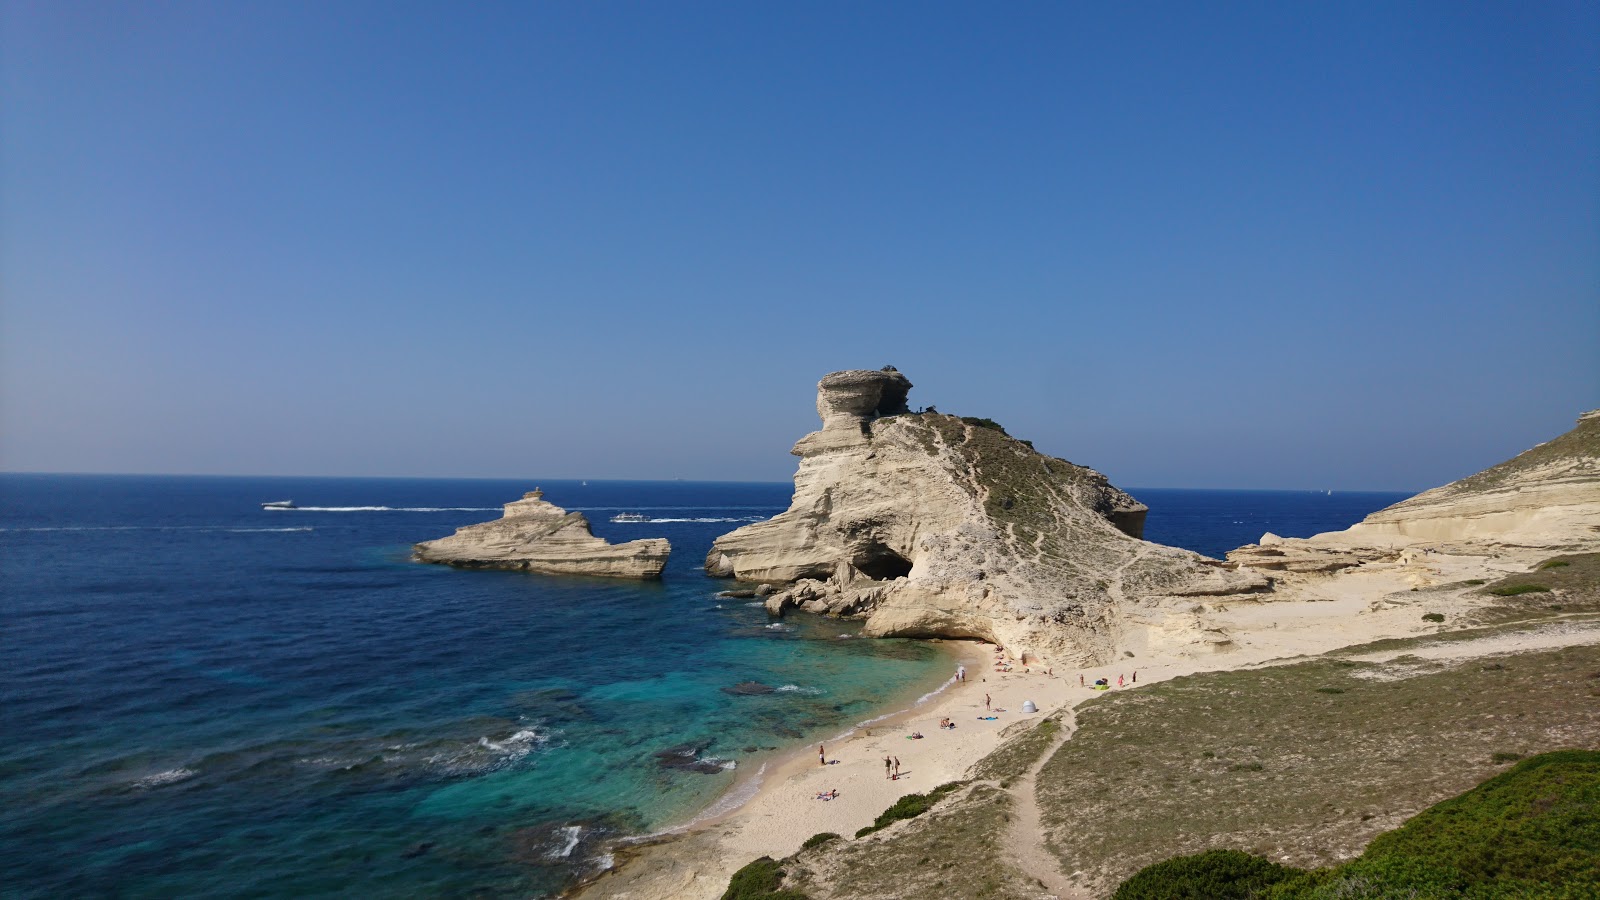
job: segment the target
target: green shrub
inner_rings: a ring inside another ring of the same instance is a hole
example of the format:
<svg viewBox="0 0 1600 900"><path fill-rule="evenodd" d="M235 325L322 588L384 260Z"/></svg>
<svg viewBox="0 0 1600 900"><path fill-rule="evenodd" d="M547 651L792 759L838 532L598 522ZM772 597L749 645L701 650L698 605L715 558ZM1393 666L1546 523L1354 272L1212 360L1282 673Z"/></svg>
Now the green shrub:
<svg viewBox="0 0 1600 900"><path fill-rule="evenodd" d="M720 900L768 900L780 889L784 874L778 863L769 857L761 857L738 870L731 878L729 886Z"/></svg>
<svg viewBox="0 0 1600 900"><path fill-rule="evenodd" d="M1476 586L1478 585L1482 585L1486 583L1484 579L1470 579L1463 582L1464 584Z"/></svg>
<svg viewBox="0 0 1600 900"><path fill-rule="evenodd" d="M1553 559L1545 562L1538 566L1539 569L1551 569L1569 566L1571 561L1565 560Z"/></svg>
<svg viewBox="0 0 1600 900"><path fill-rule="evenodd" d="M1264 766L1261 762L1255 761L1233 764L1228 767L1228 771L1240 772L1238 771L1258 772L1264 770Z"/></svg>
<svg viewBox="0 0 1600 900"><path fill-rule="evenodd" d="M1514 752L1499 751L1491 754L1491 761L1495 763L1513 762L1523 758L1523 754Z"/></svg>
<svg viewBox="0 0 1600 900"><path fill-rule="evenodd" d="M1003 426L993 420L988 418L972 417L962 416L961 421L970 426L986 428L998 431L1002 434L1007 434Z"/></svg>
<svg viewBox="0 0 1600 900"><path fill-rule="evenodd" d="M1445 616L1440 613L1426 613L1422 615L1422 620L1430 622L1441 623L1445 621Z"/></svg>
<svg viewBox="0 0 1600 900"><path fill-rule="evenodd" d="M1234 850L1214 850L1193 855L1176 857L1144 868L1123 883L1113 895L1113 900L1250 900L1269 887L1303 875L1299 870L1279 865L1264 858Z"/></svg>
<svg viewBox="0 0 1600 900"><path fill-rule="evenodd" d="M1341 694L1345 692L1344 688L1332 687L1320 687L1315 689L1317 692L1327 694Z"/></svg>
<svg viewBox="0 0 1600 900"><path fill-rule="evenodd" d="M835 840L841 839L839 834L828 832L815 834L806 840L802 845L802 850L807 850Z"/></svg>
<svg viewBox="0 0 1600 900"><path fill-rule="evenodd" d="M1490 589L1489 593L1499 596L1517 596L1530 593L1549 592L1549 588L1534 584L1521 584L1498 587Z"/></svg>
<svg viewBox="0 0 1600 900"><path fill-rule="evenodd" d="M870 825L860 829L855 833L854 837L858 839L880 830L879 827Z"/></svg>

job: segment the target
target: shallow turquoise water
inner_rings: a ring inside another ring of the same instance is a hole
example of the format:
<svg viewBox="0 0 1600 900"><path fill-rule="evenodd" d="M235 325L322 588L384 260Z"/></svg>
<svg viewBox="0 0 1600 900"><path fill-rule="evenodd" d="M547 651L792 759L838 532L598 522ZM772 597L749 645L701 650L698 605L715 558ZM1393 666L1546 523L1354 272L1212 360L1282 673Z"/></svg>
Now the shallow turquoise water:
<svg viewBox="0 0 1600 900"><path fill-rule="evenodd" d="M531 484L480 482L5 477L1 540L6 600L0 644L7 739L0 753L0 851L6 896L112 895L127 896L526 896L550 893L599 863L609 841L688 819L776 749L831 734L938 684L950 671L943 653L928 643L851 639L855 625L797 615L775 624L757 604L713 596L728 584L704 577L698 565L714 536L787 505L785 485L544 484L554 502L590 508L597 532L618 539L666 535L676 550L664 581L648 584L423 566L407 562L408 544L490 516ZM262 512L258 502L288 497L323 511ZM665 521L612 525L608 516L623 507ZM751 697L722 690L750 680L774 689Z"/></svg>
<svg viewBox="0 0 1600 900"><path fill-rule="evenodd" d="M950 660L933 644L849 638L856 625L798 615L774 623L756 603L714 597L727 584L704 577L699 566L714 536L787 507L789 485L545 482L548 500L588 512L598 534L618 540L665 535L675 550L664 580L646 584L427 567L407 562L409 545L491 517L532 484L488 481L0 476L0 718L0 896L541 896L600 864L609 841L684 821L776 749L829 736L935 688L951 673ZM1147 537L1214 554L1271 532L1301 536L1346 526L1399 495L1134 490L1152 506ZM259 502L288 498L311 510L262 512ZM649 524L611 524L608 517L624 509L651 516ZM723 690L749 680L774 690L746 697Z"/></svg>

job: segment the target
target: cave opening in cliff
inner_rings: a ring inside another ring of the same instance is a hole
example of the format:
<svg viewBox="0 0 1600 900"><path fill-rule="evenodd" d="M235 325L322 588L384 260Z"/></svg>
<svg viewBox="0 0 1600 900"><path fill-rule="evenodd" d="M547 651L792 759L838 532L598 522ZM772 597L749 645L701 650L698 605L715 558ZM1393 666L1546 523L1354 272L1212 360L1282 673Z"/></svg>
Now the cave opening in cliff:
<svg viewBox="0 0 1600 900"><path fill-rule="evenodd" d="M908 575L912 568L912 563L895 551L882 543L872 542L860 547L854 555L852 565L859 571L873 580L886 581Z"/></svg>

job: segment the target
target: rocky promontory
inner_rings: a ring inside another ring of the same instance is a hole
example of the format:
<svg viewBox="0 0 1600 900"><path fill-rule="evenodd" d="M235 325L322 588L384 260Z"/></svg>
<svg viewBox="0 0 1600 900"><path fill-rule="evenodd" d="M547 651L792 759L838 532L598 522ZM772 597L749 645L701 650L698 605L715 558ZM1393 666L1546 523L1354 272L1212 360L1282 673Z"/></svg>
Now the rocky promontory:
<svg viewBox="0 0 1600 900"><path fill-rule="evenodd" d="M502 519L461 527L453 535L415 545L413 558L420 562L445 564L466 568L517 569L546 574L595 576L638 579L659 578L670 554L669 542L663 538L642 539L614 545L592 534L589 521L581 513L569 512L542 499L544 493L537 489L505 505Z"/></svg>
<svg viewBox="0 0 1600 900"><path fill-rule="evenodd" d="M1228 560L1257 570L1293 573L1327 573L1371 563L1417 561L1430 554L1512 556L1600 550L1600 409L1582 414L1572 430L1476 474L1424 492L1372 514L1347 530L1301 539L1282 538L1269 533L1258 542L1228 553Z"/></svg>
<svg viewBox="0 0 1600 900"><path fill-rule="evenodd" d="M888 368L829 373L817 386L821 429L801 439L791 451L800 458L791 508L770 520L743 527L716 540L705 564L710 574L775 586L766 607L777 615L790 608L865 618L868 635L968 637L1000 642L1023 659L1082 664L1103 661L1113 650L1127 608L1166 599L1263 590L1268 581L1190 552L1140 540L1146 507L1092 469L1038 452L990 420L911 410L906 403L912 382Z"/></svg>

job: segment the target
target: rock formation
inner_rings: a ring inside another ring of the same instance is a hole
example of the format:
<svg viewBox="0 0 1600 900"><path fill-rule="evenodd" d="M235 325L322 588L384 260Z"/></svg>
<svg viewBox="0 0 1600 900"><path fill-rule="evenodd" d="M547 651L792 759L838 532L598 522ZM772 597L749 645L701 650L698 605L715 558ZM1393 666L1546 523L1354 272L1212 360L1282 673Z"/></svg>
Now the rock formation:
<svg viewBox="0 0 1600 900"><path fill-rule="evenodd" d="M440 563L461 567L518 569L547 574L580 575L641 579L659 578L671 551L666 538L643 539L615 545L592 535L589 522L581 513L569 512L542 499L543 492L537 489L525 494L522 499L505 504L502 519L458 528L454 535L414 545L414 559L421 562Z"/></svg>
<svg viewBox="0 0 1600 900"><path fill-rule="evenodd" d="M739 529L716 540L705 564L710 574L778 586L767 598L768 611L779 614L790 608L865 618L869 635L971 637L1000 642L1020 658L1086 663L1106 660L1122 624L1121 608L1166 599L1266 589L1269 581L1257 573L1242 573L1191 552L1140 541L1145 507L1094 470L1039 453L989 420L910 411L905 402L912 383L892 369L829 373L819 384L817 410L824 427L798 441L792 452L801 458L791 508L772 519Z"/></svg>
<svg viewBox="0 0 1600 900"><path fill-rule="evenodd" d="M1289 540L1267 533L1260 542L1228 553L1228 560L1254 569L1301 573L1331 572L1375 561L1396 561L1425 547L1431 552L1490 553L1532 549L1547 554L1600 549L1600 409L1580 416L1573 430L1472 476L1429 490L1370 515L1348 530Z"/></svg>

